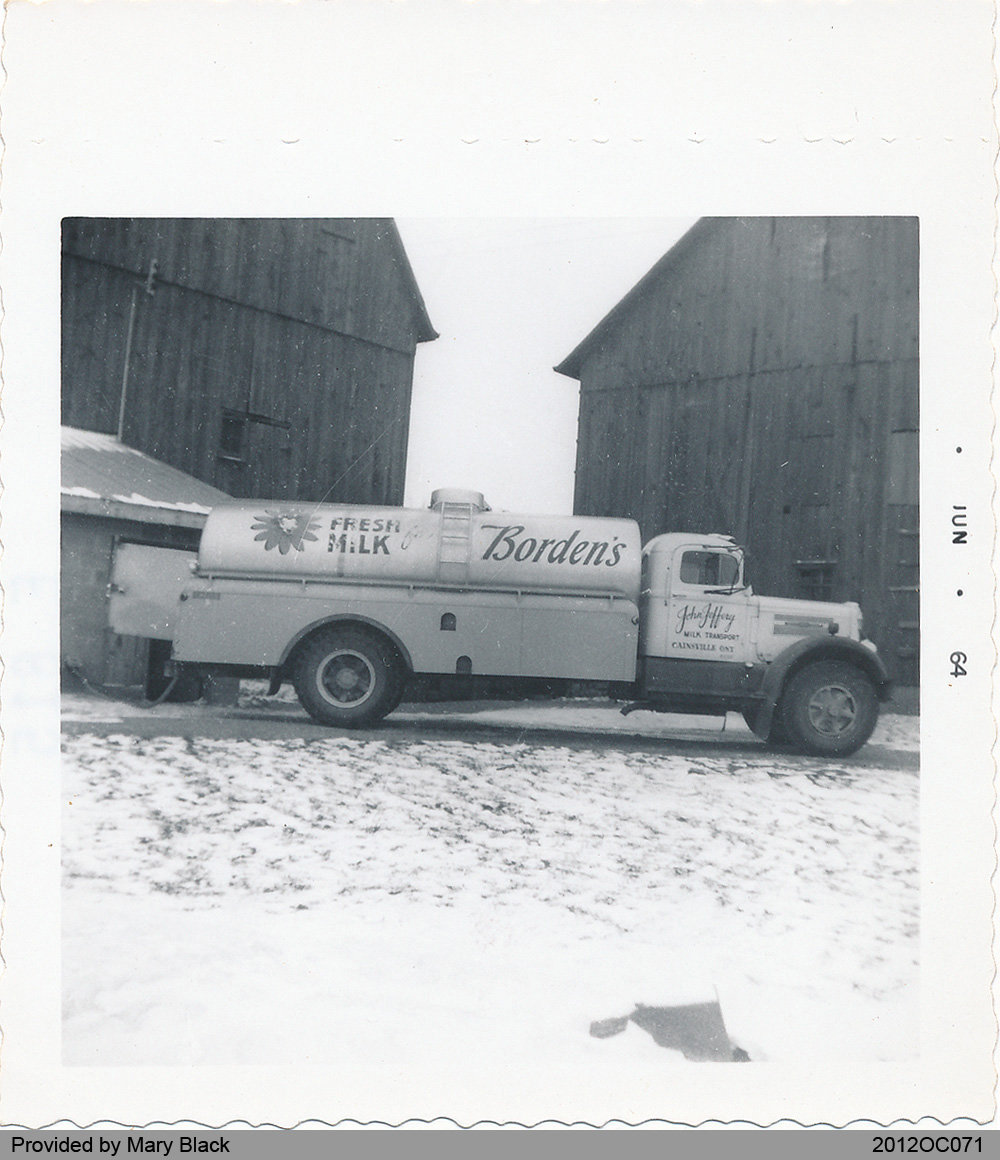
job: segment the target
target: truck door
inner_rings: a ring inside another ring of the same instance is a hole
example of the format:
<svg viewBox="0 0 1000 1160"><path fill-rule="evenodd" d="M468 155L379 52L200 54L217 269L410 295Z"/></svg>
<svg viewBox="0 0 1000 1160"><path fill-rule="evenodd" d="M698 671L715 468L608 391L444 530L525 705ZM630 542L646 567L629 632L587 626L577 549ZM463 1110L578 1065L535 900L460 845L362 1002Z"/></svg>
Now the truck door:
<svg viewBox="0 0 1000 1160"><path fill-rule="evenodd" d="M645 567L640 648L643 693L650 696L729 697L746 692L750 680L748 630L750 622L748 592L743 586L743 557L739 549L664 536L651 545Z"/></svg>
<svg viewBox="0 0 1000 1160"><path fill-rule="evenodd" d="M670 587L666 628L666 656L687 660L743 662L747 655L748 602L742 584L742 558L738 553L719 548L689 544L680 546L675 550L670 573Z"/></svg>

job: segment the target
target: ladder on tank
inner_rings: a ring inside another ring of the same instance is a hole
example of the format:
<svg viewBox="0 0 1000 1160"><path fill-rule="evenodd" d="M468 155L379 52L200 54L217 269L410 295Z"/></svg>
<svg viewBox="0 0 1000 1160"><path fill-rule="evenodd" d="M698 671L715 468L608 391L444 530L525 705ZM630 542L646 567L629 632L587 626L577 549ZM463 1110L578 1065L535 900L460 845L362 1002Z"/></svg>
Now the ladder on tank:
<svg viewBox="0 0 1000 1160"><path fill-rule="evenodd" d="M444 502L441 506L441 530L438 557L438 575L441 580L462 583L467 581L471 554L472 532L472 518L474 511L479 510L472 503Z"/></svg>

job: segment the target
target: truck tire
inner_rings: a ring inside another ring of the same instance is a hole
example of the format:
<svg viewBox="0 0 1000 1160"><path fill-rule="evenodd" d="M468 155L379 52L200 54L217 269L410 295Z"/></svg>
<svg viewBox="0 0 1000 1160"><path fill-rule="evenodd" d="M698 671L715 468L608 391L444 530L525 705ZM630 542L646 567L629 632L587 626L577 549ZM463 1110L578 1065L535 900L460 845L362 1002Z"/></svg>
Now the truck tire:
<svg viewBox="0 0 1000 1160"><path fill-rule="evenodd" d="M780 721L792 745L805 753L821 756L846 756L860 748L870 737L878 718L878 701L873 683L863 671L851 664L840 661L817 661L802 668L788 682L779 706Z"/></svg>
<svg viewBox="0 0 1000 1160"><path fill-rule="evenodd" d="M391 644L377 634L354 626L333 626L314 634L301 648L294 664L293 681L300 702L310 715L322 724L350 728L371 724L383 718L398 704L403 682L402 666Z"/></svg>

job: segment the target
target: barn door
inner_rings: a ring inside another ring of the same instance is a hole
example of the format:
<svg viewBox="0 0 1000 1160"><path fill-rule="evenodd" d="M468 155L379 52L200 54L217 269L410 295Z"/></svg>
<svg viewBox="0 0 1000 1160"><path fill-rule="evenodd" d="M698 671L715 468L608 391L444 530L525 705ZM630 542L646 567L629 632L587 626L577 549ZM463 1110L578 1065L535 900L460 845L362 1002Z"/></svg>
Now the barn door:
<svg viewBox="0 0 1000 1160"><path fill-rule="evenodd" d="M882 631L888 637L887 664L897 686L915 686L919 684L919 511L918 475L919 438L915 426L892 431L890 436L886 499L886 571L889 617Z"/></svg>
<svg viewBox="0 0 1000 1160"><path fill-rule="evenodd" d="M919 531L918 508L907 505L890 505L888 509L887 532L890 621L888 625L887 662L895 682L899 686L919 686L919 640Z"/></svg>

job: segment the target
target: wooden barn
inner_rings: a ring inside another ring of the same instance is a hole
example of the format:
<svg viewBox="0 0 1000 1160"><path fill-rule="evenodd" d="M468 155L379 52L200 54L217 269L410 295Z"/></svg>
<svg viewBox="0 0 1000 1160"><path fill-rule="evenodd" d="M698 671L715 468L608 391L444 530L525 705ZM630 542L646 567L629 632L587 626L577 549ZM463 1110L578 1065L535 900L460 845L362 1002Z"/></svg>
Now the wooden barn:
<svg viewBox="0 0 1000 1160"><path fill-rule="evenodd" d="M417 344L436 338L394 223L389 219L76 219L65 219L62 232L62 420L65 425L117 435L119 440L234 496L397 504L402 503L414 358Z"/></svg>
<svg viewBox="0 0 1000 1160"><path fill-rule="evenodd" d="M859 601L865 613L865 633L875 641L898 685L919 684L918 397L918 223L916 218L702 218L556 369L581 383L575 499L578 514L633 516L647 537L669 530L716 531L734 535L750 547L753 587L764 594Z"/></svg>

